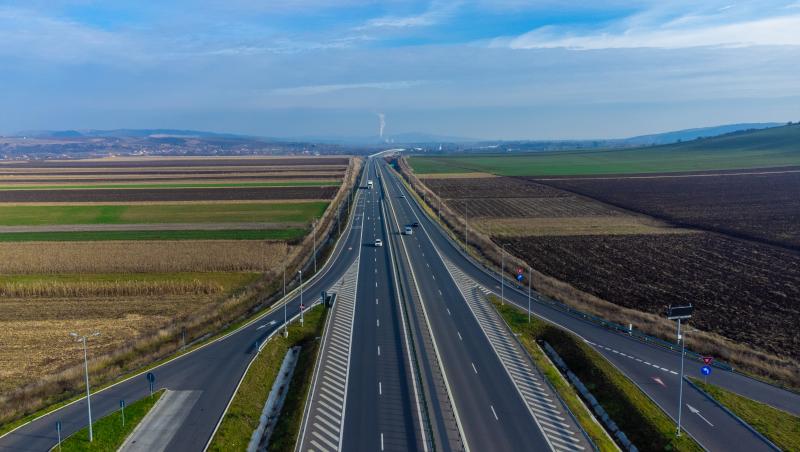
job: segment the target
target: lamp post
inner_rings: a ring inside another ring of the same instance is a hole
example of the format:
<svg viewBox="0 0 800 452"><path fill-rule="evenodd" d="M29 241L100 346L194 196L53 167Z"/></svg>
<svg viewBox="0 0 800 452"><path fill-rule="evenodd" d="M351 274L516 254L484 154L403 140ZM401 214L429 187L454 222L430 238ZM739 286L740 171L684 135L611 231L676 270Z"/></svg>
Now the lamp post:
<svg viewBox="0 0 800 452"><path fill-rule="evenodd" d="M681 334L681 321L690 319L693 312L693 307L691 304L687 306L669 306L667 310L667 318L670 320L677 320L677 339L681 346L681 357L679 389L678 414L676 436L680 437L681 433L682 396L683 388L684 360L685 350L685 341Z"/></svg>
<svg viewBox="0 0 800 452"><path fill-rule="evenodd" d="M532 269L533 268L529 267L528 291L528 323L532 322L531 321L531 289L532 273Z"/></svg>
<svg viewBox="0 0 800 452"><path fill-rule="evenodd" d="M313 248L314 273L318 272L317 271L317 262L316 241L316 230L317 220L316 217L313 221L312 226Z"/></svg>
<svg viewBox="0 0 800 452"><path fill-rule="evenodd" d="M283 271L283 287L284 309L284 331L283 333L284 337L288 337L287 310L288 301L285 300L286 294L286 267L284 264Z"/></svg>
<svg viewBox="0 0 800 452"><path fill-rule="evenodd" d="M302 274L302 270L299 270L298 273L300 277L300 299L301 327L304 326L304 314L303 293L303 287Z"/></svg>
<svg viewBox="0 0 800 452"><path fill-rule="evenodd" d="M93 436L92 415L91 410L90 389L88 369L88 363L87 340L90 337L98 336L100 332L95 332L87 336L81 336L73 332L69 334L79 342L82 342L84 354L85 374L85 380L87 395L87 402L89 425L89 441L93 443Z"/></svg>
<svg viewBox="0 0 800 452"><path fill-rule="evenodd" d="M501 260L501 271L500 275L501 293L501 304L505 305L504 304L504 288L505 284L504 277L504 269L505 255L505 251L506 243L503 243L502 247Z"/></svg>
<svg viewBox="0 0 800 452"><path fill-rule="evenodd" d="M468 252L468 201L466 198L464 202L465 204L464 218L465 226L465 252L469 253Z"/></svg>

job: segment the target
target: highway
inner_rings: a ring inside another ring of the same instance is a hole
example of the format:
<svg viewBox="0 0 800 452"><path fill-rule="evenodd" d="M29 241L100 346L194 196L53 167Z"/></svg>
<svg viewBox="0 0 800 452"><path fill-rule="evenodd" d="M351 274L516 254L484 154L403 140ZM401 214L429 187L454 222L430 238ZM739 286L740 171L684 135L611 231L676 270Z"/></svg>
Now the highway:
<svg viewBox="0 0 800 452"><path fill-rule="evenodd" d="M574 332L589 343L635 383L673 418L677 420L680 354L657 346L643 343L628 336L614 332L565 313L541 302L536 294L534 301L535 315ZM689 385L684 385L682 425L701 445L710 450L770 450L767 444ZM428 246L420 244L421 253L434 252L433 247L467 274L473 281L500 296L500 283L496 276L463 254L436 222L429 218L394 174L386 171L391 179L394 191L406 196L400 200L411 213L407 220L420 221L421 229L432 243ZM796 413L800 408L800 396L741 375L716 369L711 381ZM524 310L527 306L527 294L509 285L505 289L506 298ZM686 373L699 376L700 363L686 361ZM438 268L433 274L441 279L442 270Z"/></svg>
<svg viewBox="0 0 800 452"><path fill-rule="evenodd" d="M403 236L404 248L412 265L412 274L419 288L443 364L467 446L472 450L546 450L552 448L519 391L515 390L515 383L492 347L440 257L436 252L423 228L414 228L414 234ZM407 200L400 197L402 193L397 183L386 171L382 171L386 185L390 211L396 219L396 232L417 220Z"/></svg>
<svg viewBox="0 0 800 452"><path fill-rule="evenodd" d="M377 183L374 190L358 190L350 220L332 255L318 274L303 286L305 306L318 301L320 292L341 285L344 276L353 275L354 305L342 418L339 448L343 450L423 450L426 446L423 418L429 418L436 436L454 432L445 408L452 402L459 432L468 450L549 450L565 438L576 437L572 450L586 448L580 433L568 421L556 437L548 429L553 419L540 414L561 409L557 402L551 408L533 405L517 375L521 373L509 367L509 350L497 348L504 333L490 324L491 319L470 301L470 283L500 295L498 277L465 255L435 220L429 217L381 158L369 159L361 181L363 187L368 177ZM189 413L176 428L166 450L203 451L259 344L281 329L283 321L282 301L273 309L230 334L152 369L158 388L193 392ZM628 377L673 418L677 418L679 354L612 331L551 307L534 294L534 315L577 333ZM689 385L684 386L682 425L707 450L770 450L767 444ZM0 451L46 451L56 443L56 422L61 420L65 437L87 425L85 397L0 437ZM715 368L710 381L799 415L800 396L734 373ZM92 395L92 409L95 420L115 410L122 399L130 403L149 394L145 376L141 373ZM428 400L421 400L406 331L431 331L437 357L420 351L421 380L434 388L437 368L443 370L448 396L441 391L428 393ZM504 289L507 300L522 308L527 307L527 294L509 285ZM299 315L300 293L292 293L285 301L291 318ZM409 305L406 319L400 301L412 299L411 286L420 299L421 312ZM699 363L686 360L686 374L698 375ZM399 235L400 228L419 221L411 236ZM384 247L374 247L374 238L382 238Z"/></svg>
<svg viewBox="0 0 800 452"><path fill-rule="evenodd" d="M190 413L177 429L167 449L177 451L198 451L204 449L256 351L255 342L261 342L280 329L284 318L283 308L277 308L240 329L220 339L150 370L156 376L156 387L180 391L199 391L199 396L190 407ZM0 437L0 451L47 451L57 443L56 421L62 421L62 436L67 436L88 425L86 401L85 397L36 419ZM304 284L304 302L310 308L310 301L317 302L321 291L331 288L355 260L360 248L360 229L352 229L353 219L363 215L363 203L358 202L365 190L360 190L348 225L330 258L316 276ZM148 385L144 374L138 374L92 395L92 412L95 420L117 409L121 400L131 403L149 394ZM286 301L290 318L299 315L300 295L295 293Z"/></svg>
<svg viewBox="0 0 800 452"><path fill-rule="evenodd" d="M366 191L364 213L363 234L353 338L350 354L350 364L342 450L423 450L423 441L419 415L419 404L414 392L412 371L404 341L402 319L397 301L387 236L381 216L382 193L374 162L368 165L368 178L374 181L375 189ZM383 247L374 246L375 239L382 239Z"/></svg>

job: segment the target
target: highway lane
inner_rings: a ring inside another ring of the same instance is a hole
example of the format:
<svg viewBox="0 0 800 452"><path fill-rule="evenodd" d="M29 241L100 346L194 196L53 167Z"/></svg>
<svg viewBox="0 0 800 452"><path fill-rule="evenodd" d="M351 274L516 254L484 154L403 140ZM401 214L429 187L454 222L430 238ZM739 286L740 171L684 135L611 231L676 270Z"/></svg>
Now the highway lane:
<svg viewBox="0 0 800 452"><path fill-rule="evenodd" d="M390 245L381 216L382 192L374 164L370 164L368 169L369 179L374 180L375 188L366 192L364 226L352 344L350 354L350 366L342 442L342 450L351 451L394 451L423 450L422 435L418 413L419 409L412 384L414 378L403 338L403 326L396 296L397 292L392 275L393 268L388 250ZM383 241L383 247L373 246L376 238Z"/></svg>
<svg viewBox="0 0 800 452"><path fill-rule="evenodd" d="M626 335L622 335L574 317L547 305L536 302L534 307L536 315L571 330L586 340L641 388L673 418L677 418L677 409L679 354L662 348L640 342ZM711 403L699 392L685 384L682 424L702 445L711 450L768 450L768 446L721 409ZM478 283L499 295L500 289L498 281L495 276L463 255L438 224L428 217L401 183L391 176L397 188L407 195L405 202L414 213L414 217L428 232L437 248L449 259ZM527 295L507 285L505 292L507 299L523 308L527 306ZM753 387L768 386L751 379L743 379L738 375L740 383ZM700 365L687 363L687 375L695 365L698 370ZM789 399L797 396L784 391ZM688 406L698 410L698 413L693 413ZM776 388L769 387L773 394Z"/></svg>
<svg viewBox="0 0 800 452"><path fill-rule="evenodd" d="M418 229L413 235L403 237L416 280L422 297L440 354L467 446L472 450L480 451L485 450L549 450L550 446L542 433L510 378L444 266L442 260L436 255L423 231ZM408 205L397 200L400 192L395 182L384 174L391 214L396 215L400 228L414 221Z"/></svg>
<svg viewBox="0 0 800 452"><path fill-rule="evenodd" d="M185 422L181 425L169 446L169 450L182 451L196 451L204 448L254 354L256 341L262 342L282 326L284 315L283 309L276 309L265 316L228 336L150 370L156 375L156 387L177 390L199 390L201 394ZM52 412L0 437L0 451L42 451L50 449L57 441L55 422L62 421L63 436L69 435L88 425L86 398ZM353 219L359 219L363 212L363 204L356 201L351 220L348 224L330 259L320 271L318 276L304 285L304 300L306 305L318 301L320 292L329 289L341 276L355 259L360 245L360 231L352 229ZM92 395L92 412L95 420L118 409L120 399L131 403L149 394L147 383L142 373ZM299 293L287 300L289 316L296 316L299 312ZM356 199L360 199L364 190L360 190Z"/></svg>

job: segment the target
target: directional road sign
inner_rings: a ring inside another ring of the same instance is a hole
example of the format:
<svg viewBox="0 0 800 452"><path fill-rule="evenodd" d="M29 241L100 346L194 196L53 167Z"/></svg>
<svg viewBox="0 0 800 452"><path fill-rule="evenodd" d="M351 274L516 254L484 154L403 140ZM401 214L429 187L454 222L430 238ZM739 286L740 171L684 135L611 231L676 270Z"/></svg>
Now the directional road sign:
<svg viewBox="0 0 800 452"><path fill-rule="evenodd" d="M711 367L706 365L701 367L701 373L705 376L706 376L710 375L711 371Z"/></svg>
<svg viewBox="0 0 800 452"><path fill-rule="evenodd" d="M518 274L516 277L516 278L518 281L522 281L524 278L522 274Z"/></svg>

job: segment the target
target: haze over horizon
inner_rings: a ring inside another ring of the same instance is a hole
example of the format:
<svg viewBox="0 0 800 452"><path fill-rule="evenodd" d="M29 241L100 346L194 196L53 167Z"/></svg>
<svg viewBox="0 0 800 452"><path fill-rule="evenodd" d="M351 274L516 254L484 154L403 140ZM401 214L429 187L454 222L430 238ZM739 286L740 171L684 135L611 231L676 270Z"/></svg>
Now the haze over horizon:
<svg viewBox="0 0 800 452"><path fill-rule="evenodd" d="M795 74L800 55L800 1L702 2L611 1L576 4L554 1L453 1L398 2L301 0L283 5L265 5L248 0L191 2L171 0L155 4L113 5L91 1L29 1L23 6L0 0L0 57L5 62L0 81L4 107L0 113L0 130L155 128L195 129L264 136L378 136L379 114L385 114L385 134L424 133L484 139L557 139L612 138L740 122L781 122L800 119L800 81Z"/></svg>

